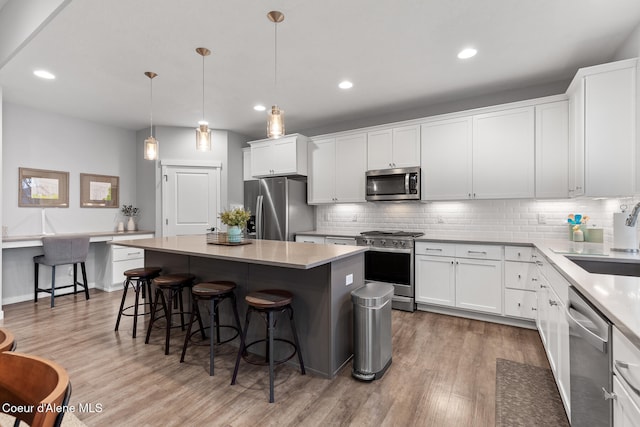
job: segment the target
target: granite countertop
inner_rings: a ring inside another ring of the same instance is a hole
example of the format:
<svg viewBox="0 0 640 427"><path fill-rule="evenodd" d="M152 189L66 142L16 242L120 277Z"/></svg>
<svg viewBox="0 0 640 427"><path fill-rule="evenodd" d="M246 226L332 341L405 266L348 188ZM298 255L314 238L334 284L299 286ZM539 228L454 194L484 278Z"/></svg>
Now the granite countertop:
<svg viewBox="0 0 640 427"><path fill-rule="evenodd" d="M364 252L369 248L343 245L321 245L309 243L303 243L263 240L251 240L249 244L232 246L208 244L206 240L206 235L196 235L119 241L115 244L156 251L250 263L300 269L309 269Z"/></svg>

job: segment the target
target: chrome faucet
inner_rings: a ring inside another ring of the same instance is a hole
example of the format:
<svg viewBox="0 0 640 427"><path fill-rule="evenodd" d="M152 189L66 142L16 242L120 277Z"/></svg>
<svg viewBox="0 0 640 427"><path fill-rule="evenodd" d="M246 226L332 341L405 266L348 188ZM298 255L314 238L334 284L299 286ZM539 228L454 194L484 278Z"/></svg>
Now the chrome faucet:
<svg viewBox="0 0 640 427"><path fill-rule="evenodd" d="M625 224L630 227L634 227L636 224L638 215L640 212L640 203L637 203L634 207L631 213L626 220Z"/></svg>

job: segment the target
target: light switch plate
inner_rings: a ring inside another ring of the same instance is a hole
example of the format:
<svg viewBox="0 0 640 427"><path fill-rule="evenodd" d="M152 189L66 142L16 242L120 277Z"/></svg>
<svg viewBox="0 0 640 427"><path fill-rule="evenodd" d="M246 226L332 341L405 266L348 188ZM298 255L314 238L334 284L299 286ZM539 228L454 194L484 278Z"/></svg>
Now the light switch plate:
<svg viewBox="0 0 640 427"><path fill-rule="evenodd" d="M347 274L345 280L345 286L348 286L353 283L353 274Z"/></svg>

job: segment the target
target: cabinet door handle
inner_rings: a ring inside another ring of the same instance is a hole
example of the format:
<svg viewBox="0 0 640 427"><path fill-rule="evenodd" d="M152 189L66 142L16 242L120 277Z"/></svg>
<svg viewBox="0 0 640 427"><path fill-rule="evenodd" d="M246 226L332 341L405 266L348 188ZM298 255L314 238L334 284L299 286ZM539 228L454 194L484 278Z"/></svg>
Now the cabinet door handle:
<svg viewBox="0 0 640 427"><path fill-rule="evenodd" d="M630 367L638 368L638 366L627 363L619 360L615 360L614 365L618 370L618 372L624 381L633 391L636 395L640 396L640 389L636 385L632 383L631 378L627 377L626 371L630 371Z"/></svg>
<svg viewBox="0 0 640 427"><path fill-rule="evenodd" d="M488 253L485 251L477 251L467 250L468 254L482 254L486 255Z"/></svg>
<svg viewBox="0 0 640 427"><path fill-rule="evenodd" d="M517 275L518 279L521 279L521 275L519 274Z"/></svg>
<svg viewBox="0 0 640 427"><path fill-rule="evenodd" d="M537 266L542 266L544 265L541 261L537 261L535 262Z"/></svg>
<svg viewBox="0 0 640 427"><path fill-rule="evenodd" d="M425 248L426 251L440 251L440 252L444 249L440 248Z"/></svg>
<svg viewBox="0 0 640 427"><path fill-rule="evenodd" d="M558 304L558 302L553 300L549 300L549 305L552 306L557 306Z"/></svg>
<svg viewBox="0 0 640 427"><path fill-rule="evenodd" d="M602 387L603 395L604 400L616 400L617 398L617 397L616 393L607 391L604 387Z"/></svg>

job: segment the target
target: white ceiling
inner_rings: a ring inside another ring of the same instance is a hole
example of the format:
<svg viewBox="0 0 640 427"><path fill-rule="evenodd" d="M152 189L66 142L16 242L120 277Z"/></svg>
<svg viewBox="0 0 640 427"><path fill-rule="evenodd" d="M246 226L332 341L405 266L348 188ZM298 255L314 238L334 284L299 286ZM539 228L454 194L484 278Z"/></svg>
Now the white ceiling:
<svg viewBox="0 0 640 427"><path fill-rule="evenodd" d="M332 124L491 93L569 79L579 67L606 62L640 22L640 0L445 0L351 0L347 1L251 0L236 1L192 0L74 0L0 71L0 83L6 101L135 130L149 127L149 79L142 73L152 70L160 75L154 80L154 124L195 127L202 114L202 63L194 48L204 46L214 51L206 60L206 118L212 128L232 130L258 139L265 136L266 114L253 111L253 104L279 104L286 113L287 133L328 126ZM274 87L274 26L265 16L273 9L283 11L286 20L278 26L278 92ZM462 62L455 55L465 46L475 46L479 52L475 58ZM46 68L58 77L53 81L40 80L31 75L35 68ZM336 87L342 79L353 80L354 88L346 92Z"/></svg>

